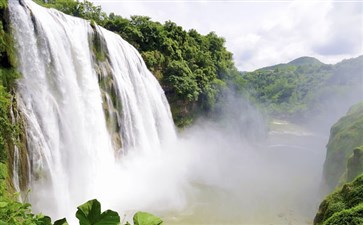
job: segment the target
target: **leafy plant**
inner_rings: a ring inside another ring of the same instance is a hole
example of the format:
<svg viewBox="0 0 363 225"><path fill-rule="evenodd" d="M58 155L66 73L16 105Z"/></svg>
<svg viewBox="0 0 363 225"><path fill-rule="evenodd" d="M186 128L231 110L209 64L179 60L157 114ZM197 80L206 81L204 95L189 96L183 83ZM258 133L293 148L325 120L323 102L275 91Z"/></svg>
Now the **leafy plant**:
<svg viewBox="0 0 363 225"><path fill-rule="evenodd" d="M134 225L159 225L163 224L163 221L159 218L149 213L145 212L138 212L134 215L133 219Z"/></svg>
<svg viewBox="0 0 363 225"><path fill-rule="evenodd" d="M120 218L117 212L110 210L104 211L106 212L101 213L101 206L99 202L95 199L89 201L78 207L78 211L76 212L76 216L79 220L80 221L80 225L118 225L120 222Z"/></svg>
<svg viewBox="0 0 363 225"><path fill-rule="evenodd" d="M107 210L101 213L101 204L97 199L93 199L77 207L76 217L78 218L80 225L120 225L120 217L118 213L111 210ZM159 218L149 213L145 212L137 212L133 218L134 225L162 225L163 221ZM54 225L68 225L68 224L65 218L63 218L54 222ZM49 216L43 220L45 221L44 225L51 225L50 220L48 221ZM127 225L131 224L128 221L126 224ZM1 201L0 206L1 208ZM43 223L40 224L43 225Z"/></svg>

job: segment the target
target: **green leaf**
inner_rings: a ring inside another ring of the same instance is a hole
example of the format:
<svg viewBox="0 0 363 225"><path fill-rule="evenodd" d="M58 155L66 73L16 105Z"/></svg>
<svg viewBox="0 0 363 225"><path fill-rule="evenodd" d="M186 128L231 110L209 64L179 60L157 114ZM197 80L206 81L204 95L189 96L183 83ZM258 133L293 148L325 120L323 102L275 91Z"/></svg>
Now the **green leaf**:
<svg viewBox="0 0 363 225"><path fill-rule="evenodd" d="M106 210L108 211L103 212L100 216L97 221L95 221L94 225L118 225L120 222L120 218L117 212L110 210Z"/></svg>
<svg viewBox="0 0 363 225"><path fill-rule="evenodd" d="M0 179L6 179L7 175L7 167L4 163L0 163Z"/></svg>
<svg viewBox="0 0 363 225"><path fill-rule="evenodd" d="M58 220L54 222L54 225L68 225L68 223L65 218Z"/></svg>
<svg viewBox="0 0 363 225"><path fill-rule="evenodd" d="M99 202L95 199L93 199L78 207L78 211L76 212L76 216L79 220L80 221L80 225L118 225L120 222L120 218L117 212L116 212L109 210L106 211L101 214L101 206Z"/></svg>
<svg viewBox="0 0 363 225"><path fill-rule="evenodd" d="M76 213L76 217L79 219L80 223L80 225L93 225L94 223L100 215L101 213L101 207L99 202L95 199L94 199L92 200L91 200L76 208L78 208L78 209Z"/></svg>
<svg viewBox="0 0 363 225"><path fill-rule="evenodd" d="M143 212L138 212L133 216L134 225L160 225L164 222L161 219L149 213Z"/></svg>
<svg viewBox="0 0 363 225"><path fill-rule="evenodd" d="M37 219L36 224L39 225L52 225L51 220L51 218L49 216L37 215L38 218Z"/></svg>
<svg viewBox="0 0 363 225"><path fill-rule="evenodd" d="M6 207L8 204L7 202L0 202L0 208Z"/></svg>

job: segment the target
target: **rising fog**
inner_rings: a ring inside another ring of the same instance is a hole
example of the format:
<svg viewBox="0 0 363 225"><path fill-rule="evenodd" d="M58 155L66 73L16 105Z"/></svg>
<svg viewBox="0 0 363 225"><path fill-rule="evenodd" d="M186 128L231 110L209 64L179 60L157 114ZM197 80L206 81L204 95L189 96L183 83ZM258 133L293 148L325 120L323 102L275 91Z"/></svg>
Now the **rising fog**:
<svg viewBox="0 0 363 225"><path fill-rule="evenodd" d="M320 200L319 193L322 166L325 155L324 146L327 140L299 126L280 121L273 124L271 129L267 129L267 122L257 110L240 97L229 95L224 102L223 108L217 121L200 118L193 126L181 131L177 140L164 146L161 150L155 149L155 154L143 154L136 149L123 158L119 165L104 169L102 180L95 180L94 184L98 194L86 198L98 198L105 208L111 208L125 214L125 219L130 219L135 211L142 210L152 212L163 217L168 224L190 223L197 224L218 224L236 223L240 224L287 223L298 222L304 224L312 220ZM74 218L74 210L69 215Z"/></svg>
<svg viewBox="0 0 363 225"><path fill-rule="evenodd" d="M325 128L347 110L349 103L338 98L330 99L331 110L340 106L342 110L332 111L328 108L310 119L315 123L307 123L308 126L282 120L270 121L239 95L229 93L224 100L217 115L209 119L201 118L192 126L180 131L176 140L165 142L160 149L149 151L134 149L120 159L118 163L105 166L100 172L101 176L95 176L91 185L93 191L85 195L83 187L72 190L74 196L81 196L69 205L69 212L55 212L51 209L44 209L44 199L37 205L36 199L33 204L56 218L68 214L68 220L75 223L74 214L77 206L90 199L97 198L102 204L104 210L110 208L118 211L124 220L131 220L133 213L140 210L148 211L160 216L169 224L297 224L307 224L312 221L321 198L321 179L327 141L329 134ZM37 195L43 195L40 184L37 188ZM75 170L72 177L82 177Z"/></svg>

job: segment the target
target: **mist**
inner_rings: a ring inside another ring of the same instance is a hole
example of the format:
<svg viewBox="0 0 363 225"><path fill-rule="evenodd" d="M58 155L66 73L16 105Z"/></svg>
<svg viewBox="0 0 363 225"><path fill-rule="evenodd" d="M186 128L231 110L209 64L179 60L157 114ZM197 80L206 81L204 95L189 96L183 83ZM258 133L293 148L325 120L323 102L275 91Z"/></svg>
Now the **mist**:
<svg viewBox="0 0 363 225"><path fill-rule="evenodd" d="M96 72L88 39L92 28L85 21L60 14L54 10L46 10L31 2L27 3L32 13L13 1L11 5L14 25L19 28L15 33L22 77L18 82L17 100L27 122L27 142L31 164L31 189L36 191L29 195L34 211L50 215L54 220L66 216L70 224L76 224L74 215L77 207L87 201L96 198L102 203L103 210L112 209L123 215L123 222L129 221L137 210L147 211L162 217L166 224L310 224L320 201L321 176L329 132L325 131L351 102L343 98L336 99L334 95L317 100L330 103L321 114L314 114L306 124L280 120L269 121L241 96L235 93L227 93L219 106L217 115L210 118L201 118L191 126L177 133L173 123L169 106L163 91L157 80L148 70L139 53L117 35L98 27L98 35L102 35L109 55L104 64L107 69ZM114 136L123 140L125 154L115 153ZM108 129L107 115L113 115L112 125L120 126L120 133ZM105 77L114 91L101 88L98 77ZM107 100L117 95L116 103ZM335 103L331 104L331 99L335 99ZM353 94L357 98L362 96Z"/></svg>
<svg viewBox="0 0 363 225"><path fill-rule="evenodd" d="M133 149L118 162L103 171L102 179L96 180L93 194L85 196L73 205L73 209L79 204L91 198L97 198L102 202L104 209L109 208L119 211L124 217L124 221L131 220L133 213L140 210L151 212L163 218L167 224L311 224L319 204L324 196L322 174L330 128L349 108L353 104L361 99L361 88L351 88L349 95L341 96L337 94L318 99L325 109L311 116L305 124L300 120L292 121L274 120L270 121L240 95L229 91L218 107L218 113L210 118L201 118L190 127L179 131L177 139L164 142L160 149L152 149L148 151ZM74 209L69 215L74 215Z"/></svg>
<svg viewBox="0 0 363 225"><path fill-rule="evenodd" d="M91 191L86 194L84 187L73 191L74 195L81 196L69 206L68 220L75 223L74 216L76 206L92 198L97 198L102 204L104 210L108 208L119 211L125 221L130 221L135 212L141 210L151 212L163 218L167 224L294 224L307 224L311 222L320 201L319 192L322 167L325 155L324 147L326 140L299 126L283 121L275 121L269 130L263 116L243 98L230 94L225 100L217 120L213 119L201 119L192 126L179 132L179 137L174 141L164 143L161 148L150 151L133 149L117 163L102 168L101 176L95 175ZM52 211L48 212L42 207L43 212L55 215ZM76 177L83 174L72 174Z"/></svg>
<svg viewBox="0 0 363 225"><path fill-rule="evenodd" d="M292 223L305 224L310 222L314 216L320 200L319 194L322 169L325 156L325 145L327 141L327 136L322 136L292 122L280 121L272 121L269 129L266 119L253 107L241 97L230 93L223 102L223 108L217 121L201 120L181 134L181 141L190 146L180 151L188 151L193 157L189 167L189 174L187 178L193 189L188 209L180 223L213 224L261 224L272 223L285 224ZM174 221L178 224L178 218Z"/></svg>

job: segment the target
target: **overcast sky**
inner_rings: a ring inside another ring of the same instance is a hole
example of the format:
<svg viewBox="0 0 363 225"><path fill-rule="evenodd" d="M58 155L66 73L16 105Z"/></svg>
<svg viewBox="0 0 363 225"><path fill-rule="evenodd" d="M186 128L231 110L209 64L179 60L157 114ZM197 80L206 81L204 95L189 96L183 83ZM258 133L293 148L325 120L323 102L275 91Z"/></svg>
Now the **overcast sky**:
<svg viewBox="0 0 363 225"><path fill-rule="evenodd" d="M226 48L233 53L236 66L243 71L250 71L261 67L289 61L301 56L313 56L326 63L334 63L346 58L351 58L363 54L363 1L314 1L310 0L284 1L208 0L199 1L193 0L145 0L141 1L135 0L90 0L97 5L101 5L105 12L113 12L127 18L131 15L143 15L151 17L155 21L163 22L169 19L188 30L193 28L203 34L213 31L226 39Z"/></svg>

